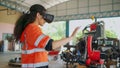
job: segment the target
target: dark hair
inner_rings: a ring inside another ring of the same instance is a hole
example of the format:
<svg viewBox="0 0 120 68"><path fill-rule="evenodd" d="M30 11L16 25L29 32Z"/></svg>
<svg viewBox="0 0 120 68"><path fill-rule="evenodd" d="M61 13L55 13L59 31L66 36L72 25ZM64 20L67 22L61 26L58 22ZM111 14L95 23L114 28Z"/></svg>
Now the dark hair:
<svg viewBox="0 0 120 68"><path fill-rule="evenodd" d="M22 33L28 24L33 23L35 20L37 12L39 12L41 15L45 13L46 9L41 5L37 4L33 5L32 5L29 10L30 11L26 13L20 16L20 17L16 22L14 29L14 36L16 41L19 41Z"/></svg>

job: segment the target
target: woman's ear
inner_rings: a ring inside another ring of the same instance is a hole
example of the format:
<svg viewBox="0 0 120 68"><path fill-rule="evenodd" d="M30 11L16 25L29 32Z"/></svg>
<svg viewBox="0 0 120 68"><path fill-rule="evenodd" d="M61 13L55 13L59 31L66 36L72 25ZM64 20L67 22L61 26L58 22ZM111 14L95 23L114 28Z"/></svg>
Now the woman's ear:
<svg viewBox="0 0 120 68"><path fill-rule="evenodd" d="M37 16L40 20L42 18L42 14L41 16L39 12L37 12Z"/></svg>

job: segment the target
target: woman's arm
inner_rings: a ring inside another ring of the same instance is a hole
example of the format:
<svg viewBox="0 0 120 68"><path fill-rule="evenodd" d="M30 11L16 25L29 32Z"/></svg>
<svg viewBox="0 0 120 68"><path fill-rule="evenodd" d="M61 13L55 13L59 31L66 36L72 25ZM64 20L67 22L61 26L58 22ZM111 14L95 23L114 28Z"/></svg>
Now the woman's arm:
<svg viewBox="0 0 120 68"><path fill-rule="evenodd" d="M73 38L76 34L78 30L80 27L79 27L75 28L75 29L70 37L61 39L62 40L57 40L52 42L52 49L55 49L60 47L66 44L73 39Z"/></svg>

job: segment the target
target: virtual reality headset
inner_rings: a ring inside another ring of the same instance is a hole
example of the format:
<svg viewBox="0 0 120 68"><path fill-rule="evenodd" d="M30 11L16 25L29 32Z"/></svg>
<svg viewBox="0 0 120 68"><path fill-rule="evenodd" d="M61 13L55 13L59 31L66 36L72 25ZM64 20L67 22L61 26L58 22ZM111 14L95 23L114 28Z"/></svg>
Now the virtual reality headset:
<svg viewBox="0 0 120 68"><path fill-rule="evenodd" d="M44 15L43 13L43 17L46 22L51 23L54 19L54 15L49 14L45 13Z"/></svg>

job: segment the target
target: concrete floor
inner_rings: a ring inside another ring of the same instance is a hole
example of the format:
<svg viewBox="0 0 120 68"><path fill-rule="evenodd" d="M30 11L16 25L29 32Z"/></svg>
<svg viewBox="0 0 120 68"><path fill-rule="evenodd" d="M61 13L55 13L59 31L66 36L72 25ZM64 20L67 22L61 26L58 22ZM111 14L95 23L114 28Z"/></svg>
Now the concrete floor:
<svg viewBox="0 0 120 68"><path fill-rule="evenodd" d="M11 58L15 57L19 57L20 55L20 53L14 52L15 53L11 52L7 52L3 53L0 53L0 68L14 68L14 67L10 67L8 66L8 62ZM17 67L15 67L15 68L16 68Z"/></svg>
<svg viewBox="0 0 120 68"><path fill-rule="evenodd" d="M11 59L16 57L19 57L20 56L20 53L19 52L5 52L5 53L0 53L0 68L17 68L17 67L10 67L10 66L8 66L8 62ZM53 61L53 56L49 56L49 59L50 61L49 61L49 68L66 68L66 66L65 66L65 62L62 61L60 58L57 60L56 61ZM18 68L19 68L19 67Z"/></svg>

